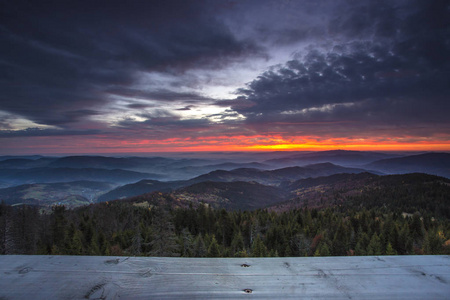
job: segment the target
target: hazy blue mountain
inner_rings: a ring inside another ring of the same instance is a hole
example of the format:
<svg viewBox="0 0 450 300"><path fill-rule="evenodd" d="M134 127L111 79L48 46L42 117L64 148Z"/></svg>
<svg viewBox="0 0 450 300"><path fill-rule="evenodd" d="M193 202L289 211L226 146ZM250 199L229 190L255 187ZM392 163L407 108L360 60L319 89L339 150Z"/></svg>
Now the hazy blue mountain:
<svg viewBox="0 0 450 300"><path fill-rule="evenodd" d="M332 150L330 151L323 151L291 154L285 157L267 160L264 163L276 166L299 166L317 163L322 163L329 162L335 164L346 166L358 166L370 163L377 160L395 157L397 157L397 155L374 152L339 150Z"/></svg>
<svg viewBox="0 0 450 300"><path fill-rule="evenodd" d="M0 161L0 168L3 169L24 169L29 168L46 167L52 162L56 160L56 158L42 157L43 158L34 159L20 158L16 158L8 159Z"/></svg>
<svg viewBox="0 0 450 300"><path fill-rule="evenodd" d="M130 159L124 158L109 157L99 156L69 156L60 158L49 164L48 167L59 168L89 168L112 169L129 169L137 167L139 163L133 163Z"/></svg>
<svg viewBox="0 0 450 300"><path fill-rule="evenodd" d="M391 174L398 174L418 172L441 176L450 178L450 153L427 153L425 154L413 155L397 158L385 159L373 162L365 166L368 168Z"/></svg>
<svg viewBox="0 0 450 300"><path fill-rule="evenodd" d="M144 173L161 174L150 178L168 181L185 180L217 170L222 170L229 171L240 168L250 168L264 170L273 169L277 168L278 164L271 164L261 163L261 159L273 157L277 158L288 155L286 165L291 166L296 165L290 161L302 157L310 159L315 155L328 158L335 156L356 155L363 156L364 152L339 151L329 152L325 151L320 153L310 152L294 152L282 153L278 152L245 154L239 153L232 155L219 155L214 158L199 158L149 157L118 157L96 156L78 156L54 157L42 157L38 156L28 157L4 157L8 158L0 162L0 169L13 169L50 168L61 168L84 169L90 168L114 170L117 169ZM242 158L248 159L253 158L255 161L245 162ZM366 154L372 156L375 154ZM2 185L0 177L0 186Z"/></svg>
<svg viewBox="0 0 450 300"><path fill-rule="evenodd" d="M95 156L66 156L58 159L49 165L49 167L60 167L83 168L93 168L116 169L128 169L151 168L166 168L171 169L176 168L180 168L188 166L195 166L211 164L211 160L193 159L180 159L160 157L117 157Z"/></svg>
<svg viewBox="0 0 450 300"><path fill-rule="evenodd" d="M34 160L39 159L44 157L45 156L37 155L21 155L23 156L17 155L19 156L11 155L3 155L5 156L0 156L0 161L12 159L27 159Z"/></svg>
<svg viewBox="0 0 450 300"><path fill-rule="evenodd" d="M24 204L44 206L50 206L56 204L63 204L69 207L73 207L88 204L94 202L97 196L113 188L113 184L104 182L84 181L77 181L73 182L27 184L8 188L0 189L0 200L5 201L6 204L14 205L15 204Z"/></svg>
<svg viewBox="0 0 450 300"><path fill-rule="evenodd" d="M233 182L237 181L246 182L256 182L263 185L278 185L283 182L288 181L288 182L297 180L301 178L315 177L340 173L362 173L367 171L362 169L348 168L334 165L329 163L319 164L302 167L295 167L272 170L262 170L250 168L241 168L229 171L223 170L217 170L188 180L184 180L164 182L155 180L143 180L139 182L124 185L113 190L99 197L98 202L107 201L134 196L155 191L160 191L164 192L204 182ZM282 194L284 191L280 191Z"/></svg>
<svg viewBox="0 0 450 300"><path fill-rule="evenodd" d="M144 179L151 179L160 178L158 174L143 173L131 171L115 169L115 170L88 168L47 168L15 169L0 169L0 181L12 184L39 183L64 182L76 181L81 180L110 182L123 184L125 183L129 183Z"/></svg>
<svg viewBox="0 0 450 300"><path fill-rule="evenodd" d="M68 156L56 160L48 165L48 167L88 168L111 169L118 169L141 172L163 174L157 177L168 180L175 179L188 179L210 171L211 171L214 166L203 168L204 165L211 165L212 161L203 159L180 159L160 157L123 157L119 158L115 157L95 156Z"/></svg>
<svg viewBox="0 0 450 300"><path fill-rule="evenodd" d="M159 191L164 192L171 191L177 188L183 187L202 182L209 181L236 181L236 177L243 178L249 181L248 179L256 177L255 174L259 174L260 170L254 169L237 169L237 170L231 171L219 170L188 180L168 181L166 182L154 180L142 180L138 182L124 185L116 188L103 195L98 198L98 202L108 201L116 199L125 198L155 191ZM251 172L244 177L242 173L246 170ZM241 177L232 175L236 171ZM225 174L223 180L221 180L220 174Z"/></svg>
<svg viewBox="0 0 450 300"><path fill-rule="evenodd" d="M69 156L65 157L45 157L39 156L15 157L9 156L0 161L0 188L26 184L71 182L82 180L112 182L115 186L122 185L112 191L113 186L102 191L103 195L98 196L98 201L105 201L134 196L156 191L165 192L173 192L178 189L205 182L252 182L281 188L280 193L306 188L295 185L298 180L304 179L301 184L306 185L317 180L323 180L325 185L333 184L332 180L346 180L344 186L359 182L372 174L358 176L348 175L368 172L375 174L420 172L450 177L450 153L431 153L377 160L360 168L345 167L328 162L272 169L267 163L258 162L258 158L277 157L277 159L286 159L286 163L294 161L327 160L335 160L361 162L391 155L373 152L351 151L339 151L272 153L254 154L255 162L229 161L209 156L188 158L144 157ZM346 175L326 178L331 175L344 174ZM238 153L234 157L245 157ZM312 190L306 194L315 195ZM247 158L251 158L250 154L245 154ZM225 155L227 159L234 155ZM270 163L276 160L265 160ZM344 184L339 181L338 186ZM316 194L321 190L317 188ZM51 188L46 186L46 191ZM83 198L82 194L76 194Z"/></svg>
<svg viewBox="0 0 450 300"><path fill-rule="evenodd" d="M177 164L173 164L169 166L164 167L164 171L162 170L159 172L166 174L168 179L175 180L186 180L207 173L217 170L223 170L228 171L239 168L247 168L268 169L269 167L267 165L255 162L249 163L242 163L227 162L223 163L217 164L212 164L192 166L177 167Z"/></svg>
<svg viewBox="0 0 450 300"><path fill-rule="evenodd" d="M348 168L327 163L308 165L304 167L290 167L273 170L261 170L249 168L242 168L229 171L219 170L205 174L191 180L196 182L207 181L223 181L227 182L236 181L254 181L262 184L273 185L279 184L284 181L294 181L303 178L323 176L339 173L357 173L368 172L364 169L352 168Z"/></svg>
<svg viewBox="0 0 450 300"><path fill-rule="evenodd" d="M246 163L225 162L225 163L216 164L212 164L199 166L186 166L181 168L175 169L181 172L199 173L202 174L217 170L231 170L241 168L248 168L263 169L267 169L271 167L268 165L256 162Z"/></svg>

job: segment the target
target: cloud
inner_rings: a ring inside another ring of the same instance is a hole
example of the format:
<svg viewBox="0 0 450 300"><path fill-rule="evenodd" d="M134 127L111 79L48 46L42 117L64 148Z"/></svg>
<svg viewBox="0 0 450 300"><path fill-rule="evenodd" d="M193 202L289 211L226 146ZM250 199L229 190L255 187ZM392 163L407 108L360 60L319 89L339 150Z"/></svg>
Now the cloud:
<svg viewBox="0 0 450 300"><path fill-rule="evenodd" d="M108 89L107 93L118 96L130 98L134 99L155 101L164 102L172 102L176 101L183 102L197 102L212 101L213 99L203 96L197 93L191 92L180 92L164 89L158 88L151 90L145 91L145 90L130 88L116 88Z"/></svg>
<svg viewBox="0 0 450 300"><path fill-rule="evenodd" d="M234 110L238 110L243 109L250 108L256 105L256 103L250 100L243 96L240 96L235 99L231 100L219 100L214 103L218 106L229 107Z"/></svg>
<svg viewBox="0 0 450 300"><path fill-rule="evenodd" d="M88 110L100 110L111 103L110 91L129 96L157 98L162 101L169 101L178 96L184 99L193 97L197 100L199 96L160 90L145 92L132 90L143 72L162 72L176 74L192 68L201 69L216 69L236 59L260 52L256 45L248 41L238 40L223 23L213 16L207 3L200 1L131 1L125 3L118 1L97 1L93 2L77 1L8 1L2 8L0 18L0 42L3 46L0 50L0 110L19 115L39 124L63 125L83 120L87 115L73 113Z"/></svg>
<svg viewBox="0 0 450 300"><path fill-rule="evenodd" d="M182 108L181 108L175 110L182 111L190 111L192 107L193 108L194 106L193 105L189 105Z"/></svg>
<svg viewBox="0 0 450 300"><path fill-rule="evenodd" d="M80 131L68 130L48 129L32 128L28 128L23 130L0 130L0 138L26 137L61 136L74 136L91 135L95 135L99 133L99 130L88 130Z"/></svg>
<svg viewBox="0 0 450 300"><path fill-rule="evenodd" d="M245 99L239 98L236 102L245 102L254 104L246 106L235 106L236 110L247 118L246 123L257 130L267 130L268 124L299 124L298 126L284 127L288 134L301 134L302 130L322 134L333 134L332 130L341 130L351 135L384 130L388 127L396 130L405 126L428 127L427 134L435 134L436 130L443 131L447 130L450 124L447 114L450 109L448 98L450 88L448 84L450 69L450 40L449 12L443 1L419 2L414 6L402 6L394 2L389 10L387 2L364 2L351 10L351 14L341 14L340 18L332 19L330 25L342 36L353 37L352 41L343 39L328 50L319 47L310 49L307 53L299 53L291 60L282 65L274 66L238 91ZM317 126L317 122L340 122L341 126L325 129ZM379 9L372 10L373 4L380 5ZM416 134L424 134L424 130L418 130ZM304 124L312 121L310 127ZM367 33L372 33L367 40Z"/></svg>
<svg viewBox="0 0 450 300"><path fill-rule="evenodd" d="M134 109L147 109L145 108L153 107L153 105L144 104L140 103L133 103L126 105L127 108Z"/></svg>

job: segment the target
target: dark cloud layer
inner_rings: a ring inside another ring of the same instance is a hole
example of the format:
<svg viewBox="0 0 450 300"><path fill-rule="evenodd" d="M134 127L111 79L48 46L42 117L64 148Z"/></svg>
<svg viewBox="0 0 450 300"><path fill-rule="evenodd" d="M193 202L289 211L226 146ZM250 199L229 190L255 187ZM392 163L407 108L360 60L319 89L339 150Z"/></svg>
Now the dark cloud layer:
<svg viewBox="0 0 450 300"><path fill-rule="evenodd" d="M106 104L109 91L114 90L130 95L130 86L137 80L137 72L155 71L172 72L182 72L187 68L217 68L235 57L245 56L257 52L257 47L249 42L237 40L222 23L209 14L208 6L203 5L203 1L15 1L2 1L0 20L1 39L0 62L0 110L24 116L38 123L55 125L82 119L85 115L73 113L85 109L93 109ZM149 96L167 97L160 91L155 91ZM144 92L131 92L140 96Z"/></svg>
<svg viewBox="0 0 450 300"><path fill-rule="evenodd" d="M101 132L97 130L86 130L82 131L66 130L44 129L34 128L28 128L24 130L4 130L0 131L0 137L4 138L17 137L36 137L45 136L43 137L52 136L68 136L66 135L74 136L95 135Z"/></svg>
<svg viewBox="0 0 450 300"><path fill-rule="evenodd" d="M176 101L189 102L212 101L213 99L202 96L196 93L180 92L164 89L158 88L148 91L144 91L139 89L121 88L116 87L105 91L110 94L142 100L150 100L164 102L171 102Z"/></svg>
<svg viewBox="0 0 450 300"><path fill-rule="evenodd" d="M314 49L280 66L276 66L262 74L239 92L256 105L245 107L237 107L238 111L248 117L247 122L251 124L272 122L345 121L358 122L346 128L350 133L360 131L366 127L374 127L382 125L431 126L430 133L437 130L448 130L450 123L448 116L450 109L449 97L450 93L450 18L448 1L419 1L414 6L412 1L400 3L392 2L371 1L359 3L350 9L350 14L332 18L328 26L344 37L356 39L351 41L347 39L335 44L328 52Z"/></svg>

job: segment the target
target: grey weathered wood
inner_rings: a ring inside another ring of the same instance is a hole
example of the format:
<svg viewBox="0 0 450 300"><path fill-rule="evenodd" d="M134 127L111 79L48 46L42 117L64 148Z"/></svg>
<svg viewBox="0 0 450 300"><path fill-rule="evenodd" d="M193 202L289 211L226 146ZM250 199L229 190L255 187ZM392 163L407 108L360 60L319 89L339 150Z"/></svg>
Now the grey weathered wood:
<svg viewBox="0 0 450 300"><path fill-rule="evenodd" d="M416 299L450 299L450 256L400 256L356 257L282 258L206 259L186 258L102 257L76 256L13 256L0 256L0 299L157 299L162 298L185 299L253 299L257 298L276 299Z"/></svg>

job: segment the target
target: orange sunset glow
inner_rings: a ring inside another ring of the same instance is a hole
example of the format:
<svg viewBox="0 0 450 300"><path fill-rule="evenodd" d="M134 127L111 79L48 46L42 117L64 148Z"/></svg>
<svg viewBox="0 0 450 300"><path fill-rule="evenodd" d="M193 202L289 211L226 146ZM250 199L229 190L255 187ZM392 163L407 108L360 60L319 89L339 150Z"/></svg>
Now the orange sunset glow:
<svg viewBox="0 0 450 300"><path fill-rule="evenodd" d="M450 142L443 141L421 140L413 142L399 142L392 139L383 141L376 139L322 139L311 137L304 137L300 139L293 138L285 139L280 136L229 136L198 138L175 138L156 140L123 140L119 142L104 139L73 137L70 142L62 138L51 139L43 137L35 139L33 147L19 146L13 142L5 147L6 152L10 146L11 154L16 147L21 147L20 151L14 150L18 154L32 153L36 151L52 154L77 153L129 153L196 152L241 151L249 152L256 151L312 151L339 150L374 151L398 151L416 152L421 151L444 152L450 151ZM73 147L75 143L77 147L75 152Z"/></svg>

